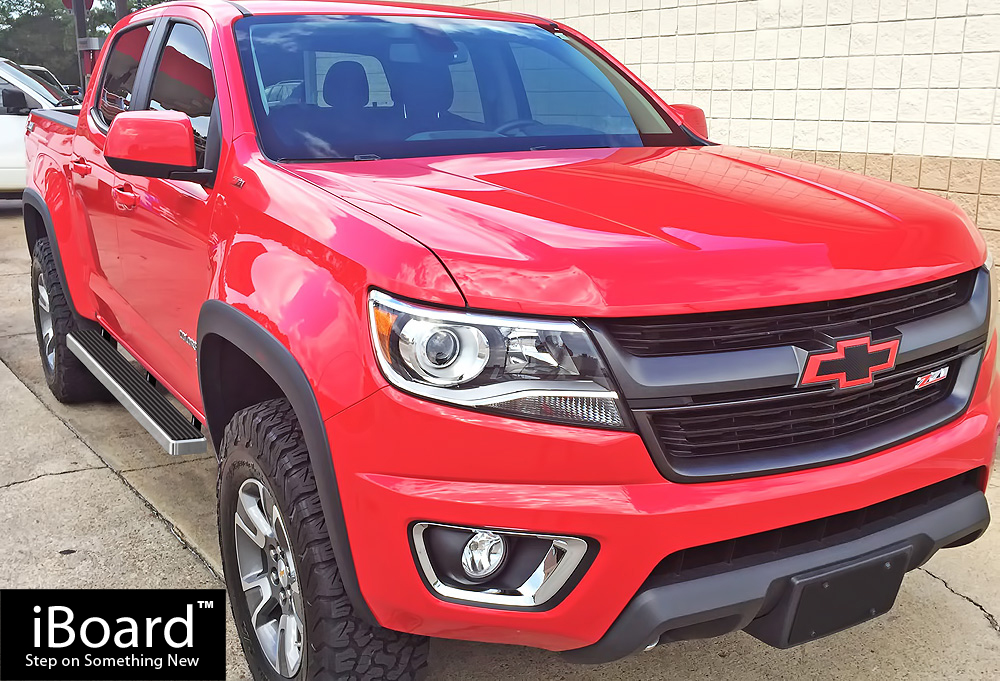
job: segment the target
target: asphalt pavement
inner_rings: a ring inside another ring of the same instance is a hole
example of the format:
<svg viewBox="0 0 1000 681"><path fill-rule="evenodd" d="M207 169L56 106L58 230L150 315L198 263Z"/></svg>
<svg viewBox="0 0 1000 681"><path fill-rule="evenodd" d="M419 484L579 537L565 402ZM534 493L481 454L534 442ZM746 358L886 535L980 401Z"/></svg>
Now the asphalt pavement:
<svg viewBox="0 0 1000 681"><path fill-rule="evenodd" d="M215 503L215 456L169 457L117 403L67 407L55 401L45 386L35 340L30 305L30 266L18 203L0 201L0 441L7 444L0 452L0 531L6 542L0 554L0 586L34 588L164 588L221 586ZM942 552L906 577L895 608L886 616L826 639L785 651L772 649L742 632L711 640L670 644L608 666L582 667L565 663L554 653L526 648L442 640L434 641L429 679L447 681L554 679L593 680L727 679L731 681L777 679L1000 679L1000 578L1000 529L993 527L981 540L967 547ZM230 622L228 649L228 679L245 679L249 676ZM1000 513L1000 479L995 475L988 492L995 515ZM989 233L989 241L1000 246L996 233Z"/></svg>

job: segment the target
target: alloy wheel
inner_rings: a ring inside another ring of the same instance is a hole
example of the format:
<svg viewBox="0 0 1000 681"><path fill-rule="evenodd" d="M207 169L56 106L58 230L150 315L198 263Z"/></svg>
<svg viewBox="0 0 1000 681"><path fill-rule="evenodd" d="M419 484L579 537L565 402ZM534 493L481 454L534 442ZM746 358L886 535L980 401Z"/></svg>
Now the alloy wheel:
<svg viewBox="0 0 1000 681"><path fill-rule="evenodd" d="M37 290L37 303L39 324L41 336L42 353L48 370L53 372L55 363L55 336L52 315L50 309L49 297L43 273L39 273L36 284Z"/></svg>
<svg viewBox="0 0 1000 681"><path fill-rule="evenodd" d="M266 659L282 677L293 678L301 666L305 632L301 591L290 540L280 512L270 492L262 482L251 478L243 481L238 493L234 520L237 563L244 597L250 613L251 624Z"/></svg>

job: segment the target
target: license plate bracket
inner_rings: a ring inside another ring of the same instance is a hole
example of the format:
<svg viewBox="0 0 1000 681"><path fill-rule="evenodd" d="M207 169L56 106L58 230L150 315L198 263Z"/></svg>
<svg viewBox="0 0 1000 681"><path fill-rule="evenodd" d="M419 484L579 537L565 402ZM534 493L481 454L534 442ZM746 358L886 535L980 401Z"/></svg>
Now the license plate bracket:
<svg viewBox="0 0 1000 681"><path fill-rule="evenodd" d="M908 546L878 555L835 565L791 578L791 598L787 606L791 619L787 642L790 646L813 640L848 628L887 613L893 606L904 576L909 566L912 547Z"/></svg>

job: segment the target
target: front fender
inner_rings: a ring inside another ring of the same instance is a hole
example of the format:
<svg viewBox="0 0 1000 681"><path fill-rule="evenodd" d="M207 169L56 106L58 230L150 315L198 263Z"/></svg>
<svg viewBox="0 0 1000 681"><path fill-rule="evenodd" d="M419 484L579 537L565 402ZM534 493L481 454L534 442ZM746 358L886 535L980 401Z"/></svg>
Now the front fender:
<svg viewBox="0 0 1000 681"><path fill-rule="evenodd" d="M291 404L302 429L309 452L310 462L331 542L344 586L358 614L374 623L375 619L361 594L347 533L334 464L324 423L315 392L304 372L289 350L274 336L249 314L217 300L209 300L201 308L198 325L198 368L219 363L220 358L215 354L226 346L211 342L212 335L223 338L256 362L277 385ZM223 393L225 389L221 382L202 380L201 385L203 402L207 419L217 448L225 423L231 415L219 414L226 403Z"/></svg>

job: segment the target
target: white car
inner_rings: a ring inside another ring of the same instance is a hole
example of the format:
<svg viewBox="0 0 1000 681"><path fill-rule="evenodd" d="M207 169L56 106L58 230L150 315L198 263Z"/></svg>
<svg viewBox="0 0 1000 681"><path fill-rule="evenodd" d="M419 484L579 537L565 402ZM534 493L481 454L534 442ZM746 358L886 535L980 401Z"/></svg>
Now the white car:
<svg viewBox="0 0 1000 681"><path fill-rule="evenodd" d="M26 108L0 106L0 198L13 198L20 199L26 184L25 128L28 120L28 112L32 109L53 109L60 106L77 104L67 94L40 82L6 59L0 62L0 94L4 91L19 91L24 93Z"/></svg>

